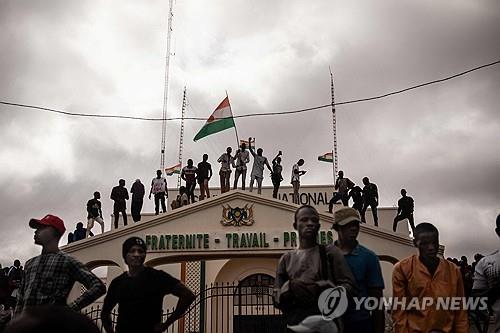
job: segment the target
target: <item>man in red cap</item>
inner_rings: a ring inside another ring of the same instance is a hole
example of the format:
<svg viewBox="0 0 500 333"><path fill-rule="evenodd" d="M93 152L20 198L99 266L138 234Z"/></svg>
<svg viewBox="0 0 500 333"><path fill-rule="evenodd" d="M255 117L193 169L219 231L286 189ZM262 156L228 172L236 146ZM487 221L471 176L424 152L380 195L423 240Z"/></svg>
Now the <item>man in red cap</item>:
<svg viewBox="0 0 500 333"><path fill-rule="evenodd" d="M14 315L19 315L23 310L32 306L49 305L66 305L77 311L90 304L105 293L106 289L101 280L87 269L83 264L67 254L59 250L59 240L66 230L63 222L59 217L52 215L47 215L41 219L33 219L29 220L29 226L35 230L34 239L35 244L42 246L42 254L26 261L24 278L22 279ZM76 280L81 283L88 289L72 303L67 304L67 298Z"/></svg>

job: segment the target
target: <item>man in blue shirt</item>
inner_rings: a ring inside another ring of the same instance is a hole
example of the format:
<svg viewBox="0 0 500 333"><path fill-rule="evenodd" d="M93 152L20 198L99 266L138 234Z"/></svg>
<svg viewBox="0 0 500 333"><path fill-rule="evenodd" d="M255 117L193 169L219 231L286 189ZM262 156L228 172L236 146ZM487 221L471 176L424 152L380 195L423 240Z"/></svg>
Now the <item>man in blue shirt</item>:
<svg viewBox="0 0 500 333"><path fill-rule="evenodd" d="M359 234L361 219L359 213L353 208L346 207L335 211L333 229L338 232L338 240L332 245L340 249L344 256L354 276L357 286L359 292L358 297L375 297L380 300L382 299L382 292L384 288L384 284L379 260L376 254L372 251L358 243L357 238ZM385 321L384 310L378 307L372 311L365 310L362 305L358 310L355 303L349 305L348 309L344 317L344 333L355 333L359 332L368 333L383 333L385 329Z"/></svg>

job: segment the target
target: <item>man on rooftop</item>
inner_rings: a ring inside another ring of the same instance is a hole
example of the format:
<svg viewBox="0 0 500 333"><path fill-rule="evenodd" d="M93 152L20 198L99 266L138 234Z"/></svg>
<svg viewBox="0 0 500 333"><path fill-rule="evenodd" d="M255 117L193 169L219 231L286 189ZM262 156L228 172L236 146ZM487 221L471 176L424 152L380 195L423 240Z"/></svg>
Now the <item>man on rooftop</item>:
<svg viewBox="0 0 500 333"><path fill-rule="evenodd" d="M230 175L232 171L230 167L234 164L234 160L231 154L232 150L232 148L231 147L227 147L226 152L219 157L217 161L222 164L219 173L220 178L220 182L221 194L229 191L230 189Z"/></svg>
<svg viewBox="0 0 500 333"><path fill-rule="evenodd" d="M167 183L166 179L162 175L162 171L157 169L157 177L153 178L151 183L151 187L149 197L151 200L151 194L155 195L154 196L155 208L155 215L159 215L159 207L161 203L163 213L167 213L167 210L165 202L165 198L168 197L167 187Z"/></svg>
<svg viewBox="0 0 500 333"><path fill-rule="evenodd" d="M257 182L257 194L261 194L264 166L267 166L268 170L272 173L272 170L270 166L266 157L262 155L263 153L263 148L258 148L256 154L251 145L251 136L249 139L249 149L254 159L251 175L250 186L250 192L254 191L253 190L253 186L255 179Z"/></svg>
<svg viewBox="0 0 500 333"><path fill-rule="evenodd" d="M89 237L89 233L90 233L93 227L95 222L99 223L101 227L101 233L104 233L104 223L102 215L101 203L99 199L101 198L100 194L97 190L93 195L94 197L87 202L87 212L88 214L87 219L88 219L87 223L87 227L86 231L87 233L85 237Z"/></svg>
<svg viewBox="0 0 500 333"><path fill-rule="evenodd" d="M235 176L233 189L237 189L237 186L240 174L242 178L242 190L246 190L245 189L246 176L247 168L246 164L250 162L249 153L246 149L246 145L243 141L240 146L240 149L236 152L233 163L233 167L235 168Z"/></svg>
<svg viewBox="0 0 500 333"><path fill-rule="evenodd" d="M335 190L338 190L334 194L329 202L329 212L332 213L333 207L334 204L341 200L344 206L348 206L349 197L348 193L350 189L354 187L355 184L348 178L344 178L344 174L343 171L339 171L338 176L335 183Z"/></svg>

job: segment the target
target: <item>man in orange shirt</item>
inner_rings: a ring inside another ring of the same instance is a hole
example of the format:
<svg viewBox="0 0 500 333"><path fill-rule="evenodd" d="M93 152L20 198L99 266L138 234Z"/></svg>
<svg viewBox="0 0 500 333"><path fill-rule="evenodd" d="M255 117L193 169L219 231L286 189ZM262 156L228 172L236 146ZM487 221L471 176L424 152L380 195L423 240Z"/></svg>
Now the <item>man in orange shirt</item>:
<svg viewBox="0 0 500 333"><path fill-rule="evenodd" d="M395 333L439 332L446 333L469 333L467 312L462 302L457 306L458 297L464 297L463 282L459 268L454 264L444 259L437 257L439 246L439 233L436 227L429 223L422 223L416 226L414 234L414 243L420 254L411 256L402 260L395 265L392 278L393 292L392 314Z"/></svg>

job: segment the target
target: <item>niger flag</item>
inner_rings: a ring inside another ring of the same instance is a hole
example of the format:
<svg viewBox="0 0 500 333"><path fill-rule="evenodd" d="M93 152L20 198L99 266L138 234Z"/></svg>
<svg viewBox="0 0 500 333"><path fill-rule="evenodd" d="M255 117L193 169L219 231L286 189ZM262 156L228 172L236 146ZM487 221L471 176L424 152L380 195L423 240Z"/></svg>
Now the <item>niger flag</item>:
<svg viewBox="0 0 500 333"><path fill-rule="evenodd" d="M235 125L228 97L226 97L219 105L208 119L203 127L199 131L194 138L194 141L197 141L202 138L207 136L224 130L235 126Z"/></svg>

